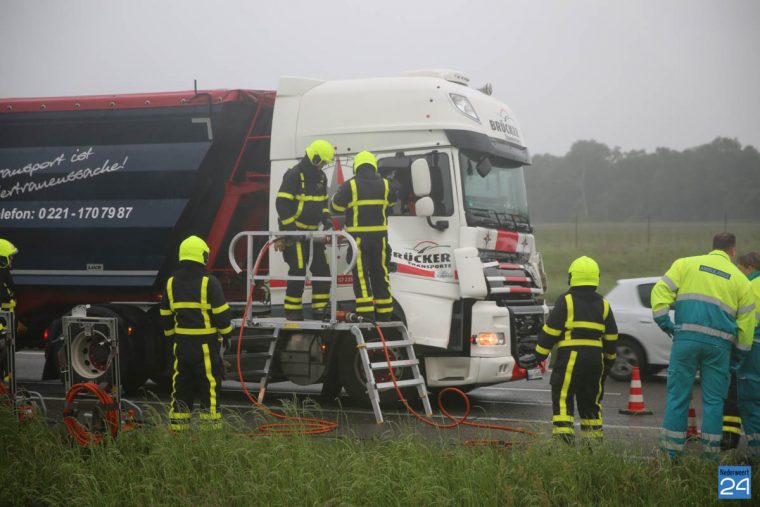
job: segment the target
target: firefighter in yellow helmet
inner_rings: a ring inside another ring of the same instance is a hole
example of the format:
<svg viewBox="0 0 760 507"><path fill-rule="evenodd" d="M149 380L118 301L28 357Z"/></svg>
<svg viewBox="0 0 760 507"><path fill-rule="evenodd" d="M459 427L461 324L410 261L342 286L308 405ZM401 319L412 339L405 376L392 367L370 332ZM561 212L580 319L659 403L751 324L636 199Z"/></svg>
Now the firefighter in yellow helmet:
<svg viewBox="0 0 760 507"><path fill-rule="evenodd" d="M13 256L18 252L17 248L9 241L4 239L0 239L0 310L13 312L16 305L15 292L15 286L10 271ZM0 319L0 383L4 382L8 373L6 368L8 348L6 347L5 334L7 324L4 320ZM19 322L18 327L22 326Z"/></svg>
<svg viewBox="0 0 760 507"><path fill-rule="evenodd" d="M13 312L16 305L15 292L15 285L10 271L12 263L13 256L18 253L18 249L9 241L4 239L0 239L0 310ZM4 322L0 320L0 333L5 327Z"/></svg>
<svg viewBox="0 0 760 507"><path fill-rule="evenodd" d="M205 273L210 251L205 241L197 236L190 236L181 243L179 249L179 268L167 282L161 303L160 311L165 336L174 338L173 350L174 354L170 415L170 428L174 430L185 430L189 428L190 416L196 397L200 402L201 429L217 429L221 427L221 414L219 410L219 395L223 374L221 346L228 343L232 328L230 322L230 311L218 279L212 275Z"/></svg>
<svg viewBox="0 0 760 507"><path fill-rule="evenodd" d="M599 283L599 266L594 260L583 255L572 262L568 271L570 289L558 298L539 335L535 353L538 360L544 360L556 344L556 359L550 382L552 387L553 435L570 443L574 438L574 399L577 404L580 420L581 435L594 439L601 439L603 435L601 402L605 377L616 357L617 326L608 302L596 290Z"/></svg>
<svg viewBox="0 0 760 507"><path fill-rule="evenodd" d="M321 223L326 231L332 227L328 208L327 179L322 169L334 159L334 148L329 142L320 139L313 142L306 148L306 155L293 167L285 173L276 198L276 206L280 231L317 231ZM329 277L330 273L323 242L315 242L290 236L284 240L283 257L289 267L288 276L304 276L306 266L311 256L310 270L313 277ZM290 320L303 320L303 300L304 280L287 280L285 303L286 317ZM312 288L312 312L315 319L321 320L327 316L330 288L330 281L314 281ZM310 251L312 243L314 251Z"/></svg>
<svg viewBox="0 0 760 507"><path fill-rule="evenodd" d="M358 250L356 264L353 273L353 283L356 302L356 312L366 320L387 321L391 319L393 305L389 277L389 268L390 264L387 229L387 209L395 203L395 194L392 190L388 180L378 174L376 157L368 151L362 151L355 156L353 166L355 176L344 183L335 194L331 204L333 209L339 212L345 212L345 228L355 239Z"/></svg>

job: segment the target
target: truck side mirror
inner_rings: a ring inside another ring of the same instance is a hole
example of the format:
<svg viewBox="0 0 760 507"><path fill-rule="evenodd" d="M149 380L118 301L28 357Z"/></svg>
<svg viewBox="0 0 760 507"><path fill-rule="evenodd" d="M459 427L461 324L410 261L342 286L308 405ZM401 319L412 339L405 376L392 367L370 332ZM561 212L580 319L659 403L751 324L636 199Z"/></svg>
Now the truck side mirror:
<svg viewBox="0 0 760 507"><path fill-rule="evenodd" d="M425 196L418 199L415 204L415 216L429 217L434 214L434 203L431 197Z"/></svg>
<svg viewBox="0 0 760 507"><path fill-rule="evenodd" d="M411 163L412 188L416 197L430 196L432 185L429 166L427 160L423 158L419 158Z"/></svg>

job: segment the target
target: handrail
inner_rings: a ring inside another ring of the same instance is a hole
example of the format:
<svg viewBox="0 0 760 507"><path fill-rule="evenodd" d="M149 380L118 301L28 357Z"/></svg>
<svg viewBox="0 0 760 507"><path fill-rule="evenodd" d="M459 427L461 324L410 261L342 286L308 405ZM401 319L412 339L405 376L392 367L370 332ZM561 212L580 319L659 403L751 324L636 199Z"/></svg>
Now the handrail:
<svg viewBox="0 0 760 507"><path fill-rule="evenodd" d="M235 258L235 249L237 242L246 237L246 262L247 290L251 291L256 280L299 280L330 281L330 313L331 321L336 321L337 303L336 299L337 281L337 251L338 239L341 237L346 239L351 250L351 260L342 275L346 275L352 271L356 263L358 248L354 239L349 233L341 230L327 230L323 231L243 231L235 235L230 242L228 253L230 264L236 273L240 273L244 270L238 264ZM254 271L258 266L266 250L278 240L289 236L307 238L310 243L309 256L304 276L289 276L257 275ZM316 277L310 276L310 267L314 253L314 238L329 238L332 246L331 250L330 277ZM269 238L266 244L260 249L255 262L253 262L253 237L265 237Z"/></svg>

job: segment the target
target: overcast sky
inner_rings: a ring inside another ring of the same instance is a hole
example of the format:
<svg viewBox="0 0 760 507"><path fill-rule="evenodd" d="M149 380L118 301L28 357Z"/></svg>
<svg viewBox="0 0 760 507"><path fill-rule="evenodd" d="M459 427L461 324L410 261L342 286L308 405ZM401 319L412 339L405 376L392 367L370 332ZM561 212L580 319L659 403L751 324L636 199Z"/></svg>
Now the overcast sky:
<svg viewBox="0 0 760 507"><path fill-rule="evenodd" d="M0 0L0 98L161 91L191 89L195 78L201 88L241 88L274 89L283 74L329 79L396 75L405 69L452 68L467 74L475 86L491 81L496 95L512 107L533 153L564 154L577 139L594 139L623 149L688 148L724 135L760 148L760 2L753 0L549 1L409 0L231 1L91 0Z"/></svg>

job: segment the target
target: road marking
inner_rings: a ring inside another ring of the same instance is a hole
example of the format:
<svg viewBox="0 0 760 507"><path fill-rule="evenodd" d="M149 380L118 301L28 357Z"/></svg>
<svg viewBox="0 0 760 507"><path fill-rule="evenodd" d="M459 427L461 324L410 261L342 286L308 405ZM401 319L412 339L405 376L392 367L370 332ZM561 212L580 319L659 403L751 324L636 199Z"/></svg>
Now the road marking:
<svg viewBox="0 0 760 507"><path fill-rule="evenodd" d="M16 354L19 355L44 355L44 351L29 351L23 350L25 351L17 351Z"/></svg>
<svg viewBox="0 0 760 507"><path fill-rule="evenodd" d="M541 392L551 392L551 389L535 389L525 388L505 387L501 387L488 386L482 387L477 389L504 390L518 391ZM622 393L606 392L605 391L604 395L616 396L620 396Z"/></svg>

